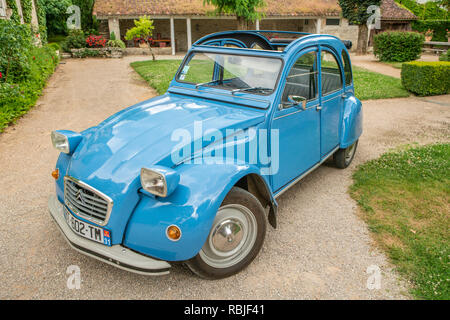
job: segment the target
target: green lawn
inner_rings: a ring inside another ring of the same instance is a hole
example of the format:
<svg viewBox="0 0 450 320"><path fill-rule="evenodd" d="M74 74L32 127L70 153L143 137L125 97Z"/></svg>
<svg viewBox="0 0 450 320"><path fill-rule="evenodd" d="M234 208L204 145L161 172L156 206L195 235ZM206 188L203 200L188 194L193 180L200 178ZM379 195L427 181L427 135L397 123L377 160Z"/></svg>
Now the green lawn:
<svg viewBox="0 0 450 320"><path fill-rule="evenodd" d="M403 88L400 79L387 76L354 66L354 80L356 91L356 95L360 100L407 97L411 94ZM182 60L160 60L158 61L145 61L135 62L130 65L150 84L160 95L166 92L170 82L173 78Z"/></svg>
<svg viewBox="0 0 450 320"><path fill-rule="evenodd" d="M418 299L450 299L450 286L449 282L450 268L450 144L437 144L423 147L409 147L399 151L387 153L380 158L361 165L354 174L354 183L350 190L352 196L359 204L363 218L367 222L376 242L386 251L391 260L398 268L413 284L412 294Z"/></svg>

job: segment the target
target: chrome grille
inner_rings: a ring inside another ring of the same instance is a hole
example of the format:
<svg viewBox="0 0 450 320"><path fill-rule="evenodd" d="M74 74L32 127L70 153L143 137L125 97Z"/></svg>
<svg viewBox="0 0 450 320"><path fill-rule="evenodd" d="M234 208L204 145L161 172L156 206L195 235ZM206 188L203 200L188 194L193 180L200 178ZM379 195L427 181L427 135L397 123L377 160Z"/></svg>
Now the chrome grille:
<svg viewBox="0 0 450 320"><path fill-rule="evenodd" d="M76 214L86 219L101 225L105 225L108 221L112 206L112 200L104 194L82 182L71 177L65 177L65 183L64 192L65 204Z"/></svg>

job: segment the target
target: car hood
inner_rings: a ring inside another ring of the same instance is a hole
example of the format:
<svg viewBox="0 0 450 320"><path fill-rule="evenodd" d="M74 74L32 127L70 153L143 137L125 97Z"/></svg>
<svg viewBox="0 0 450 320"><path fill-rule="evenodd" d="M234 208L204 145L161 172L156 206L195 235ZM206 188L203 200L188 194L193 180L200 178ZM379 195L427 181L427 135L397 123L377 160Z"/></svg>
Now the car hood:
<svg viewBox="0 0 450 320"><path fill-rule="evenodd" d="M225 138L226 129L245 129L263 122L265 118L265 111L236 106L173 94L166 95L146 101L124 110L114 115L98 125L83 132L83 138L72 157L67 174L86 183L108 195L116 202L123 202L124 198L130 190L137 191L140 187L139 177L141 168L153 165L174 166L171 155L173 151L184 146L179 139L172 139L172 135L178 130L188 131L194 138L194 128L199 129L204 133L212 129L220 130ZM189 141L192 153L207 146L211 141L196 143L195 139L202 142L202 135ZM137 198L137 192L130 192L134 194Z"/></svg>

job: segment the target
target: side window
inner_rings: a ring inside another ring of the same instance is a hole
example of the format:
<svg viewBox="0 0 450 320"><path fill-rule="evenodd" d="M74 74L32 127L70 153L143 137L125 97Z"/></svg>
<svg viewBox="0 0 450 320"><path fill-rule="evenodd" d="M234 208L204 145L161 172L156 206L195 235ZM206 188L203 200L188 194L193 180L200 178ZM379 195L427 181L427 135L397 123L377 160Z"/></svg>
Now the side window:
<svg viewBox="0 0 450 320"><path fill-rule="evenodd" d="M317 98L317 52L310 52L301 56L294 64L286 80L286 84L282 98L282 103L288 103L288 97L292 95L302 97L309 101Z"/></svg>
<svg viewBox="0 0 450 320"><path fill-rule="evenodd" d="M344 64L345 82L347 86L352 84L353 79L352 78L352 73L349 55L348 54L344 49L342 52L342 55Z"/></svg>
<svg viewBox="0 0 450 320"><path fill-rule="evenodd" d="M321 60L321 70L322 82L321 80L322 88L322 97L332 92L342 89L343 83L341 72L339 65L335 57L332 53L326 51L322 51Z"/></svg>

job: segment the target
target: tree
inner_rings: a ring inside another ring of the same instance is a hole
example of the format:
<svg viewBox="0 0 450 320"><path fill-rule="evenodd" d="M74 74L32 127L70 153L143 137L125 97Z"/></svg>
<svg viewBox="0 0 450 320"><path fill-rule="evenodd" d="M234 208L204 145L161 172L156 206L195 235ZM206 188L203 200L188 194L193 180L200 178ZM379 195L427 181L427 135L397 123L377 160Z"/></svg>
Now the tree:
<svg viewBox="0 0 450 320"><path fill-rule="evenodd" d="M153 24L153 20L149 19L150 18L146 16L142 16L139 20L134 20L135 27L127 31L125 38L127 40L133 40L137 38L142 40L146 42L149 47L153 60L154 61L156 60L155 56L151 47L151 38L153 34L154 27Z"/></svg>
<svg viewBox="0 0 450 320"><path fill-rule="evenodd" d="M64 35L68 33L66 19L67 21L68 15L66 12L68 7L72 5L72 0L43 0L42 2L43 8L46 12L46 16L47 30L49 34L54 35Z"/></svg>
<svg viewBox="0 0 450 320"><path fill-rule="evenodd" d="M358 25L359 28L358 33L357 54L367 54L368 30L367 22L369 17L373 15L373 12L367 12L368 8L373 5L380 6L382 0L339 0L339 4L342 9L343 17L349 20L349 22Z"/></svg>
<svg viewBox="0 0 450 320"><path fill-rule="evenodd" d="M214 14L218 15L225 14L235 14L238 22L237 27L238 30L248 30L249 22L253 22L262 17L260 16L264 15L256 10L265 6L265 0L204 0L204 4L210 4L216 7Z"/></svg>

